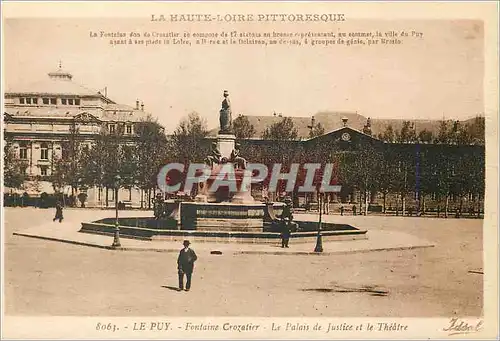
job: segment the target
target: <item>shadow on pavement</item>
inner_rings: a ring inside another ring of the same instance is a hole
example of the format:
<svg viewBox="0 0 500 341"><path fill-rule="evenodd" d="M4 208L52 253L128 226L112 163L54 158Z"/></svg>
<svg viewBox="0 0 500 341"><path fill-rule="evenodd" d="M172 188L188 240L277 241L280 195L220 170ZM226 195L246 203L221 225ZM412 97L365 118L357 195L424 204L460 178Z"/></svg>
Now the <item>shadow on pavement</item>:
<svg viewBox="0 0 500 341"><path fill-rule="evenodd" d="M162 286L160 287L175 291L179 291L179 288L178 287L170 286Z"/></svg>
<svg viewBox="0 0 500 341"><path fill-rule="evenodd" d="M327 293L333 292L340 293L367 293L371 295L372 296L381 296L383 297L388 295L388 291L382 290L375 290L375 288L371 286L364 286L360 288L351 288L345 287L335 286L335 288L314 288L300 289L303 291L309 291Z"/></svg>

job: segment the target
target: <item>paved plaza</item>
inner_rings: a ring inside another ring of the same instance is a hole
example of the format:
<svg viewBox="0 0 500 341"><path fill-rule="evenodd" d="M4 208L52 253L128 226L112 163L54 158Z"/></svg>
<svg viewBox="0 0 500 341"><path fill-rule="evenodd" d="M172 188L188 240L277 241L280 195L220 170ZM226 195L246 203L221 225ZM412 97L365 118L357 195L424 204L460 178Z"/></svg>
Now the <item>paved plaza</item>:
<svg viewBox="0 0 500 341"><path fill-rule="evenodd" d="M368 216L324 216L325 221L346 223L368 231L369 241L330 242L324 244L325 253L320 256L308 253L314 249L314 245L294 244L285 252L275 246L212 244L206 243L192 244L199 258L195 266L192 291L177 292L176 252L182 245L122 239L122 245L136 251L112 250L69 243L72 239L87 240L91 246L110 245L113 237L78 234L79 222L114 216L114 210L65 209L65 221L52 223L53 209L5 208L5 278L5 314L10 315L105 315L127 316L150 315L194 316L366 316L395 317L476 316L482 314L483 287L482 262L482 220ZM31 238L13 233L59 236L62 241ZM315 220L315 215L297 214L298 220ZM209 254L212 249L222 250L222 255ZM150 252L152 243L161 252ZM139 215L137 210L123 214ZM143 215L152 215L151 211L139 213Z"/></svg>

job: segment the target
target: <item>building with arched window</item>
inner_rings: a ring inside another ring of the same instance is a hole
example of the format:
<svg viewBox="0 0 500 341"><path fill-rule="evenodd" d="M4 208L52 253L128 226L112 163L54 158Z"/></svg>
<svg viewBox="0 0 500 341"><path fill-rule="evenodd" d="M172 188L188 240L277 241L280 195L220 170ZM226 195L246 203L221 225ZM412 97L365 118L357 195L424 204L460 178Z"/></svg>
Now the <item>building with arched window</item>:
<svg viewBox="0 0 500 341"><path fill-rule="evenodd" d="M64 147L77 130L79 142L91 144L99 134L105 132L112 133L119 127L123 127L123 136L133 139L134 133L134 125L148 116L144 109L144 105L136 101L135 107L117 103L108 97L106 93L91 89L75 82L71 73L65 71L59 66L58 70L48 73L46 77L41 80L22 87L7 88L5 92L4 131L4 136L15 156L21 163L21 168L28 179L22 189L16 189L17 192L26 192L31 196L37 196L44 192L49 194L54 192L51 176L54 170L54 161L67 155L68 151ZM89 204L98 206L103 205L104 199L100 193L94 189L87 190ZM131 189L123 198L131 198L136 194ZM36 181L35 188L29 185ZM69 192L68 188L64 188L65 193Z"/></svg>

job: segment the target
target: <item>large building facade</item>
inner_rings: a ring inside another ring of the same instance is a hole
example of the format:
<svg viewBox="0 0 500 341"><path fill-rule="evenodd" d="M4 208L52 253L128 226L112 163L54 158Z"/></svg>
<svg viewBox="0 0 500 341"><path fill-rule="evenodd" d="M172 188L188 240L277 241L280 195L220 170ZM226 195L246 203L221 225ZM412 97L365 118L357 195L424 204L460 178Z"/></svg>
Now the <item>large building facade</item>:
<svg viewBox="0 0 500 341"><path fill-rule="evenodd" d="M117 103L99 91L93 90L74 82L72 74L65 71L59 66L58 70L49 73L45 79L20 88L7 89L5 93L4 132L4 137L11 145L14 155L22 164L22 172L26 175L27 179L21 189L16 189L31 196L36 196L42 193L54 193L51 178L54 171L54 164L57 159L62 158L67 151L64 147L72 134L77 130L79 142L90 145L100 133L113 133L121 128L124 136L133 139L135 124L146 118L148 114L144 111L144 104L139 105L137 100L135 107ZM92 188L87 190L88 204L92 206L105 206L105 199L102 193L102 189ZM138 191L131 189L119 197L138 201ZM69 193L70 189L65 187L64 192Z"/></svg>

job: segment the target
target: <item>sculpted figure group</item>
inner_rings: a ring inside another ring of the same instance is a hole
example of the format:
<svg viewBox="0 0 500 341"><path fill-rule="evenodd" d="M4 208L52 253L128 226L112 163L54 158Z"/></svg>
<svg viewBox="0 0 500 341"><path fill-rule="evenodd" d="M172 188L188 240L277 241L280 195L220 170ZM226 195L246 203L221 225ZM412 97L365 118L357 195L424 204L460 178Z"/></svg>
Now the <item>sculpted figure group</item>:
<svg viewBox="0 0 500 341"><path fill-rule="evenodd" d="M230 158L222 157L220 152L217 146L217 143L213 142L211 148L211 154L205 158L205 163L212 168L217 164L226 164L228 161L234 164L235 169L246 169L247 163L246 159L240 156L240 144L238 143L235 144L235 147L231 153Z"/></svg>

